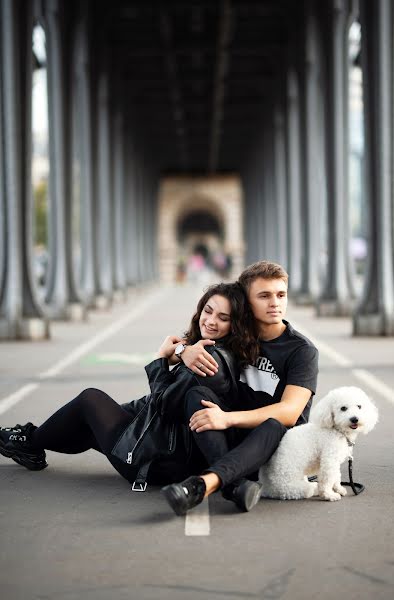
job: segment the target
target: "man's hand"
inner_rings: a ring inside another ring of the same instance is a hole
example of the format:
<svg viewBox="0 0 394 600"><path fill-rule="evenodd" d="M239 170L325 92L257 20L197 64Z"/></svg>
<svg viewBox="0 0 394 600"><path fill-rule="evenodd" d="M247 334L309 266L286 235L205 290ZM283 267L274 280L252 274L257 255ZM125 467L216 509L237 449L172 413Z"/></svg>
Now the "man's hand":
<svg viewBox="0 0 394 600"><path fill-rule="evenodd" d="M184 342L184 340L178 336L167 336L164 340L159 349L157 354L159 358L165 358L170 359L174 353L176 348L179 343Z"/></svg>
<svg viewBox="0 0 394 600"><path fill-rule="evenodd" d="M207 408L195 412L192 416L189 423L190 429L198 433L209 430L223 430L228 429L231 425L229 419L229 413L225 412L217 404L205 400L201 400L201 404Z"/></svg>
<svg viewBox="0 0 394 600"><path fill-rule="evenodd" d="M218 365L214 358L205 350L205 346L215 344L214 340L202 340L191 346L187 346L182 355L182 359L185 365L195 373L204 377L207 375L211 376L216 374L218 370Z"/></svg>

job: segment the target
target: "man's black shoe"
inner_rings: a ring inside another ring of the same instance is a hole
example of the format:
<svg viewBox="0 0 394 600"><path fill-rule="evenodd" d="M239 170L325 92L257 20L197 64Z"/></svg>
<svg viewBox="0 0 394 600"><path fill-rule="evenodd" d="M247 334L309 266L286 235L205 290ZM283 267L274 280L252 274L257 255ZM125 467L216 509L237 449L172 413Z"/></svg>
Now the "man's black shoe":
<svg viewBox="0 0 394 600"><path fill-rule="evenodd" d="M164 486L161 491L169 504L176 514L180 516L185 515L187 511L193 508L203 501L206 490L205 482L201 477L195 476L191 476L182 482Z"/></svg>
<svg viewBox="0 0 394 600"><path fill-rule="evenodd" d="M234 485L227 486L222 490L222 494L225 499L233 501L241 510L248 512L257 504L261 496L262 484L257 481L252 481L245 479L241 479Z"/></svg>
<svg viewBox="0 0 394 600"><path fill-rule="evenodd" d="M31 435L36 428L31 422L25 425L18 425L8 428L0 428L0 454L11 459L30 470L38 471L47 467L45 450L37 450L32 447L31 440Z"/></svg>

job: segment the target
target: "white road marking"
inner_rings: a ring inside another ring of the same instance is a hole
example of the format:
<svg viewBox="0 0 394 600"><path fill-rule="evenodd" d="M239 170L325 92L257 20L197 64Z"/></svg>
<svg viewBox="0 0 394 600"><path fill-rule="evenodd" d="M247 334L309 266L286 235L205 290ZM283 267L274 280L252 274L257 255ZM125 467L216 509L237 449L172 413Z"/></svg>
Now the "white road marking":
<svg viewBox="0 0 394 600"><path fill-rule="evenodd" d="M38 388L40 384L34 383L28 383L17 391L8 396L1 401L0 406L0 414L4 413L15 405L20 401Z"/></svg>
<svg viewBox="0 0 394 600"><path fill-rule="evenodd" d="M327 344L322 342L307 331L303 327L299 329L312 341L322 354L329 358L338 365L349 368L353 376L369 387L374 392L379 394L393 405L394 403L394 389L389 386L367 370L354 368L354 363ZM298 329L297 325L294 329Z"/></svg>
<svg viewBox="0 0 394 600"><path fill-rule="evenodd" d="M155 293L146 299L141 299L141 303L130 312L78 347L47 370L38 375L39 379L44 380L52 378L58 375L64 370L90 351L102 342L106 340L138 318L153 304L161 300L164 295L170 290L166 288ZM10 395L4 398L0 402L0 414L4 413L38 388L40 384L32 381Z"/></svg>
<svg viewBox="0 0 394 600"><path fill-rule="evenodd" d="M102 342L106 340L124 328L141 315L164 294L163 289L158 295L157 293L149 298L142 304L138 306L128 314L109 326L105 329L83 344L78 347L68 355L62 359L52 367L38 376L41 379L46 379L54 377Z"/></svg>
<svg viewBox="0 0 394 600"><path fill-rule="evenodd" d="M144 353L138 354L134 353L132 354L113 352L108 353L100 353L94 356L94 361L97 363L107 363L128 364L136 366L145 365L150 361L154 360L155 354L153 353Z"/></svg>
<svg viewBox="0 0 394 600"><path fill-rule="evenodd" d="M349 368L353 366L353 362L346 357L335 350L330 346L317 338L303 327L299 327L298 325L293 325L295 329L300 331L304 335L309 338L322 354L334 361L338 365Z"/></svg>
<svg viewBox="0 0 394 600"><path fill-rule="evenodd" d="M203 500L204 501L188 512L185 519L185 536L206 536L210 535L210 528L209 507L208 496Z"/></svg>
<svg viewBox="0 0 394 600"><path fill-rule="evenodd" d="M361 369L353 369L352 372L356 377L371 388L371 390L378 393L388 401L392 404L394 404L394 390L384 383L379 379L371 373L365 370Z"/></svg>

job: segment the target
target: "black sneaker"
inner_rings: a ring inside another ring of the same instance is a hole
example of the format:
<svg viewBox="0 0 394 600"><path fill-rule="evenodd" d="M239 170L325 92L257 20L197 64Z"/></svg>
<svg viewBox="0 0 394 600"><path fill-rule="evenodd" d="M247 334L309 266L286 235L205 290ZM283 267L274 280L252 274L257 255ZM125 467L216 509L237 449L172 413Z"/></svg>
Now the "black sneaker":
<svg viewBox="0 0 394 600"><path fill-rule="evenodd" d="M201 477L195 476L191 476L182 482L169 485L162 488L161 492L165 497L167 501L176 514L180 516L185 515L187 511L193 508L203 501L206 490L205 482Z"/></svg>
<svg viewBox="0 0 394 600"><path fill-rule="evenodd" d="M24 425L17 424L15 427L5 428L0 428L0 454L11 459L30 470L41 470L47 467L45 450L37 450L32 447L31 442L31 434L37 428L31 422Z"/></svg>
<svg viewBox="0 0 394 600"><path fill-rule="evenodd" d="M234 484L226 486L222 491L222 495L225 499L233 501L238 507L245 512L249 512L258 502L260 500L262 488L262 484L257 481L253 481L245 479L241 479Z"/></svg>

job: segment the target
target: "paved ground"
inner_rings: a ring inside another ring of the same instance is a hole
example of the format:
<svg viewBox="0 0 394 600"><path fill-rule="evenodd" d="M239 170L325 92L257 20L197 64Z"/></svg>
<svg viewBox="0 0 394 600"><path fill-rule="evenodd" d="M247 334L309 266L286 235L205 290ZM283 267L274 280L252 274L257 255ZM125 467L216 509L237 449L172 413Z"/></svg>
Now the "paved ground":
<svg viewBox="0 0 394 600"><path fill-rule="evenodd" d="M393 539L394 445L391 426L394 422L394 339L351 339L348 319L315 319L310 308L290 307L289 320L316 339L321 354L318 396L339 385L359 385L371 394L380 408L380 422L374 432L356 443L354 477L366 485L366 490L359 498L351 495L335 504L316 500L283 502L264 500L249 514L237 513L232 504L217 495L187 520L171 515L157 488L150 487L145 494L131 493L128 486L95 451L72 457L48 452L49 468L36 474L0 457L0 597L16 600L121 600L250 598L296 600L339 597L381 600L394 598L394 543ZM92 313L88 324L56 324L51 341L36 343L2 343L0 347L0 424L32 421L38 423L86 386L101 387L121 403L138 396L147 390L143 367L167 332L182 333L201 290L198 286L149 290L130 296L127 304L118 304L110 312Z"/></svg>

